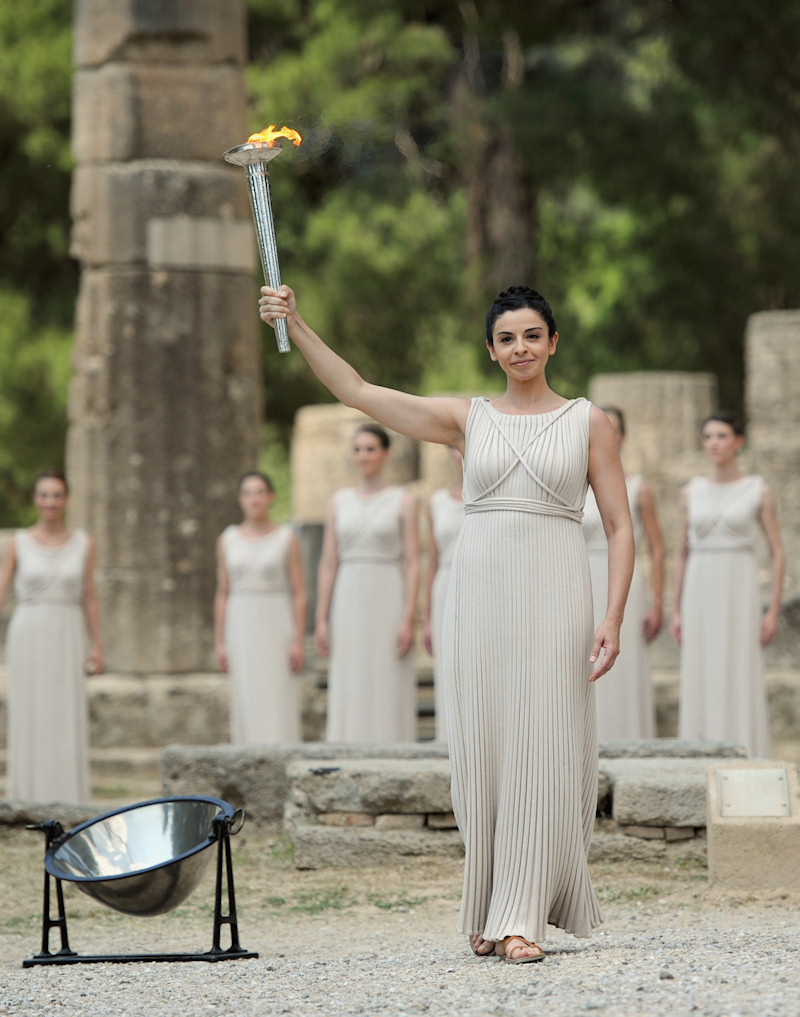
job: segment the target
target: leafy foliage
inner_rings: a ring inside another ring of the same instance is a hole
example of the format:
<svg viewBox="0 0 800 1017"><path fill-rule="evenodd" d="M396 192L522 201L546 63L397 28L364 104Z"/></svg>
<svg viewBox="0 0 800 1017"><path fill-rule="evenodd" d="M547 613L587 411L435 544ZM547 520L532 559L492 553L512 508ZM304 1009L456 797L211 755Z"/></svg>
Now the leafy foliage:
<svg viewBox="0 0 800 1017"><path fill-rule="evenodd" d="M285 153L271 177L284 278L298 290L308 320L371 380L425 391L485 389L499 381L483 351L481 311L490 295L486 266L536 264L531 281L552 300L562 338L551 381L567 395L581 392L594 372L633 369L708 370L718 375L723 404L742 406L744 321L751 311L800 306L800 191L795 184L800 138L800 7L792 0L669 0L538 0L468 0L446 5L421 0L248 0L251 58L248 73L251 126L287 122L305 135L302 147ZM23 4L0 3L0 147L4 177L0 198L0 509L5 526L24 519L31 474L63 459L68 354L78 271L68 255L71 6L60 0L28 0ZM268 440L264 460L280 472L286 469L285 446L296 407L327 398L298 356L277 357L270 329L264 329L264 373ZM501 138L526 194L522 254L501 223L520 196L502 193L478 153L493 151L494 138ZM488 249L476 254L469 241L479 214ZM482 179L494 198L478 209Z"/></svg>

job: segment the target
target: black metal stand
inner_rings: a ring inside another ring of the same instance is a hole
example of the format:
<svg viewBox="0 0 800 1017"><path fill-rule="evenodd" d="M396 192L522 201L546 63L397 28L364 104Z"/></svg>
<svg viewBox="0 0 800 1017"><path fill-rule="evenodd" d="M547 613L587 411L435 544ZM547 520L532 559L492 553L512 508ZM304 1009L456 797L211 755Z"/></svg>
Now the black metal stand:
<svg viewBox="0 0 800 1017"><path fill-rule="evenodd" d="M226 816L218 815L214 820L218 850L217 854L213 941L211 949L200 954L178 953L152 953L109 955L79 955L69 947L62 881L45 870L43 900L42 946L40 954L22 961L22 967L87 963L186 962L196 961L215 962L238 959L257 958L259 953L244 950L239 943L230 836L230 822ZM50 820L30 828L44 831L46 839L45 852L63 832L63 827L56 821ZM50 933L53 928L60 929L61 949L54 953L50 949ZM56 917L51 917L51 879L54 879L58 912ZM221 945L222 927L229 926L230 943L225 949ZM222 914L223 886L223 875L225 880L227 895L227 914Z"/></svg>

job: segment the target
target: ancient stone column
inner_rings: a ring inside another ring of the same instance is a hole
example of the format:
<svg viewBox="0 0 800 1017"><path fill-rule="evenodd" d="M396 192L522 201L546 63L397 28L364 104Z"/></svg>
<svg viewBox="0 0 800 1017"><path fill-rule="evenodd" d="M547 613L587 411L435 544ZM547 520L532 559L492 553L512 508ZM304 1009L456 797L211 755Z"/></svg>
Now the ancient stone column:
<svg viewBox="0 0 800 1017"><path fill-rule="evenodd" d="M75 373L71 391L67 461L73 487L72 522L86 527L97 542L97 574L108 669L135 674L206 670L211 663L215 537L235 516L235 482L238 474L256 463L260 424L259 345L254 245L244 175L223 161L222 152L246 139L244 75L246 28L244 0L160 0L155 4L126 0L76 0L75 13L73 252L82 268L76 322Z"/></svg>
<svg viewBox="0 0 800 1017"><path fill-rule="evenodd" d="M800 628L800 501L800 310L758 312L749 317L745 333L747 433L747 444L754 469L763 476L775 490L782 527L786 562L784 601L794 601L793 619L795 628Z"/></svg>
<svg viewBox="0 0 800 1017"><path fill-rule="evenodd" d="M621 456L627 473L644 473L656 498L666 546L670 552L674 547L679 519L679 489L693 474L708 472L708 464L701 450L701 426L704 419L717 408L717 388L715 376L704 372L632 372L597 375L590 382L589 397L598 406L614 405L620 408L626 416L627 436Z"/></svg>

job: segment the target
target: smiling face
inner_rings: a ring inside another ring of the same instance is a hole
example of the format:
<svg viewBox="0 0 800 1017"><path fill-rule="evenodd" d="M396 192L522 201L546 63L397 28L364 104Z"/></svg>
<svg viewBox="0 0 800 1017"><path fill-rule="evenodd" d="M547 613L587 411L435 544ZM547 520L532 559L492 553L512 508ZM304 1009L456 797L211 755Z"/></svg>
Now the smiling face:
<svg viewBox="0 0 800 1017"><path fill-rule="evenodd" d="M526 381L544 373L548 361L555 351L559 333L549 334L547 323L538 312L530 308L521 308L503 313L495 321L492 330L492 343L486 343L492 360L498 363L510 380Z"/></svg>
<svg viewBox="0 0 800 1017"><path fill-rule="evenodd" d="M60 520L63 516L68 498L64 482L57 478L45 477L38 480L34 490L33 501L41 520L50 522Z"/></svg>
<svg viewBox="0 0 800 1017"><path fill-rule="evenodd" d="M388 456L388 449L384 448L380 439L377 435L367 431L359 431L354 437L352 449L353 461L364 479L372 479L378 476Z"/></svg>

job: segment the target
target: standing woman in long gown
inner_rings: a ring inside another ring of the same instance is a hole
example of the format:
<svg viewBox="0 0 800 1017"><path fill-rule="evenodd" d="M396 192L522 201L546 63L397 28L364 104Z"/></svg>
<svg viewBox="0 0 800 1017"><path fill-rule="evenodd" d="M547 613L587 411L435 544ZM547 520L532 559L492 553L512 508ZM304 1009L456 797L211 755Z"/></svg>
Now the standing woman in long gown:
<svg viewBox="0 0 800 1017"><path fill-rule="evenodd" d="M316 643L321 655L330 659L328 674L327 740L354 743L416 741L416 680L412 654L419 576L419 543L416 499L400 487L387 485L383 472L391 448L389 434L375 423L358 427L353 440L353 461L362 478L357 486L336 491L327 506L317 590Z"/></svg>
<svg viewBox="0 0 800 1017"><path fill-rule="evenodd" d="M454 550L464 520L463 485L463 473L460 452L452 450L454 458L457 462L459 478L457 483L449 488L439 488L432 493L428 502L428 561L426 591L423 621L423 639L426 650L432 656L434 664L434 689L435 733L437 741L447 741L446 710L441 662L442 631L445 605Z"/></svg>
<svg viewBox="0 0 800 1017"><path fill-rule="evenodd" d="M636 547L636 559L620 637L620 659L597 695L597 724L599 741L654 738L655 732L655 714L648 647L661 630L664 577L663 542L652 491L641 474L625 476ZM599 624L605 613L607 581L607 543L601 517L591 487L586 498L582 525L588 551L592 586L595 624ZM602 407L609 418L621 449L626 437L625 417L619 407ZM651 560L652 598L649 604L645 578L638 562L643 543L647 545Z"/></svg>
<svg viewBox="0 0 800 1017"><path fill-rule="evenodd" d="M679 737L727 741L745 746L751 758L769 758L770 748L768 705L763 673L762 650L777 634L784 569L784 556L774 493L760 476L743 474L736 460L744 441L744 424L731 413L718 412L703 423L702 444L713 466L711 477L694 477L682 491L682 528L676 556L672 633L681 647L681 689L679 715ZM767 539L771 563L771 589L768 609L762 614L754 549L759 527Z"/></svg>
<svg viewBox="0 0 800 1017"><path fill-rule="evenodd" d="M548 923L583 937L602 920L586 862L596 809L597 752L593 683L609 670L618 655L620 626L633 565L632 527L617 443L607 416L584 399L566 400L548 386L545 369L559 342L552 313L540 293L518 286L498 296L487 315L486 345L490 356L506 375L506 391L497 398L420 397L368 383L322 341L300 317L293 292L286 286L277 291L264 286L259 305L263 321L286 317L290 335L319 379L341 400L409 437L455 446L463 455L465 518L454 556L444 624L443 667L447 689L453 806L465 845L465 874L459 927L479 957L496 952L515 964L540 959ZM587 556L579 521L588 483L592 483L607 533L609 552L609 589L607 615L592 636L592 608Z"/></svg>
<svg viewBox="0 0 800 1017"><path fill-rule="evenodd" d="M44 471L34 481L33 501L39 517L32 527L18 530L8 546L0 575L0 606L13 580L17 604L8 629L6 653L8 673L8 736L7 797L12 799L85 803L90 799L88 756L88 721L85 673L101 673L103 666L98 607L93 578L94 544L82 529L68 530L64 517L69 494L67 480L60 472ZM90 641L87 649L86 630Z"/></svg>
<svg viewBox="0 0 800 1017"><path fill-rule="evenodd" d="M293 742L301 740L299 671L302 666L306 597L299 540L289 525L278 525L269 517L275 494L271 479L259 471L245 473L239 482L239 502L243 517L241 524L227 527L217 542L217 587L215 599L215 629L216 657L221 670L230 674L230 723L232 744Z"/></svg>

